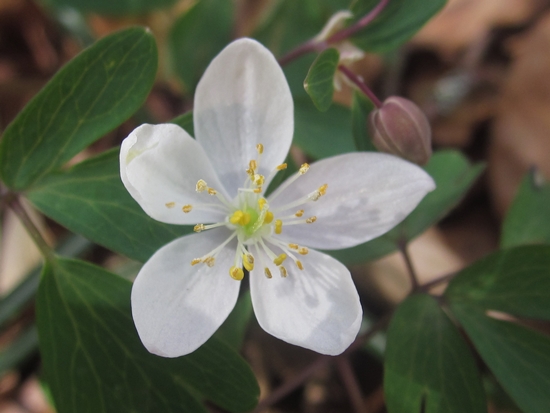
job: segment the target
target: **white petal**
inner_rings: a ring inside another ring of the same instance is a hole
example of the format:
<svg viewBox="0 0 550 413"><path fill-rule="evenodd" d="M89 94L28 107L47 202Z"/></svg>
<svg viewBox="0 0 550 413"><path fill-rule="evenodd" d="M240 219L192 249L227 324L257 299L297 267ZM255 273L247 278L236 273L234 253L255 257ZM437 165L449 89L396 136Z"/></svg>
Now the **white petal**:
<svg viewBox="0 0 550 413"><path fill-rule="evenodd" d="M237 193L237 188L242 186L246 177L244 171L248 168L249 160L257 159L256 144L261 143L265 148L258 171L266 177L275 167L283 162L289 150L293 134L293 102L289 87L281 69L272 53L254 39L240 39L230 44L211 62L197 86L194 104L194 129L197 140L204 148L229 193L234 197Z"/></svg>
<svg viewBox="0 0 550 413"><path fill-rule="evenodd" d="M280 193L270 204L271 209L279 208L310 193L323 184L328 184L327 194L315 202L309 202L301 207L305 210L304 217L317 216L317 221L311 224L283 225L282 238L294 243L325 249L338 249L351 247L366 242L383 234L403 220L418 204L426 194L436 188L433 179L420 167L391 155L375 153L350 153L322 160L312 165L309 171ZM294 207L288 210L287 216L300 208Z"/></svg>
<svg viewBox="0 0 550 413"><path fill-rule="evenodd" d="M201 234L192 234L173 241L156 252L142 268L133 285L131 296L132 314L140 338L146 348L152 353L166 357L177 357L191 353L207 341L223 322L232 310L237 300L240 283L229 276L229 269L232 265L236 246L226 246L217 256L215 266L210 268L204 264L190 265L191 259L203 256L219 245L229 236L229 232L224 229L211 231Z"/></svg>
<svg viewBox="0 0 550 413"><path fill-rule="evenodd" d="M208 158L199 144L177 125L169 124L152 125L144 124L134 130L122 143L120 157L121 178L127 189L148 215L159 221L174 224L192 224L222 221L225 216L224 209L213 207L197 207L201 204L221 204L216 198L205 193L197 193L195 189L198 180L202 179L221 193L225 192L214 171ZM182 211L183 205L194 205L193 209L188 214Z"/></svg>
<svg viewBox="0 0 550 413"><path fill-rule="evenodd" d="M288 258L284 263L289 275L283 279L272 261L268 264L274 278L269 279L264 275L262 266L256 266L251 274L250 283L252 300L255 313L260 326L269 333L289 343L310 349L322 354L335 355L342 353L354 340L359 330L362 317L362 310L357 292L347 268L335 259L317 251L310 250L309 255L300 258L305 270L301 270ZM264 257L264 265L268 265Z"/></svg>

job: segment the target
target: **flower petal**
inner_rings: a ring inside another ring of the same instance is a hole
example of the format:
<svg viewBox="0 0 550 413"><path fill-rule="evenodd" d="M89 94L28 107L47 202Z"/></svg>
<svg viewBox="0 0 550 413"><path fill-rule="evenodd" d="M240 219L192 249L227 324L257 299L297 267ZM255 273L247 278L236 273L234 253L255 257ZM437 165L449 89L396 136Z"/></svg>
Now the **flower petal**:
<svg viewBox="0 0 550 413"><path fill-rule="evenodd" d="M177 125L169 124L152 125L144 124L134 130L122 143L120 155L120 168L121 178L128 191L148 215L159 221L174 224L196 224L200 222L216 222L224 220L224 209L219 201L205 192L197 193L195 189L198 180L202 179L221 193L225 193L224 189L213 169L208 158L199 144ZM194 205L190 213L184 213L181 208L186 205ZM208 207L199 207L200 204L217 204L220 206Z"/></svg>
<svg viewBox="0 0 550 413"><path fill-rule="evenodd" d="M191 265L191 260L206 254L222 243L230 234L226 229L209 231L203 234L192 234L175 240L158 250L141 269L133 285L131 299L133 319L142 343L152 353L166 357L177 357L191 353L207 341L223 322L232 310L237 300L240 283L232 279L228 273L233 261L236 246L230 244L219 251L214 268L203 264Z"/></svg>
<svg viewBox="0 0 550 413"><path fill-rule="evenodd" d="M281 69L272 53L254 39L240 39L230 44L211 62L197 86L194 103L194 129L197 141L203 146L230 195L235 196L238 188L242 186L246 177L244 173L251 159L257 159L256 144L261 143L265 148L259 167L259 173L267 177L275 167L283 162L289 150L293 134L293 103L289 87ZM269 182L265 182L266 189Z"/></svg>
<svg viewBox="0 0 550 413"><path fill-rule="evenodd" d="M342 353L354 340L359 330L362 318L362 310L357 292L347 268L339 262L325 254L310 249L309 255L300 258L305 270L299 270L295 264L288 258L284 264L289 276L282 278L277 268L265 255L261 261L270 268L273 278L269 279L264 275L262 265L258 266L251 272L250 283L253 306L259 324L265 331L286 342L310 349L323 354L334 355ZM262 253L255 252L257 257Z"/></svg>
<svg viewBox="0 0 550 413"><path fill-rule="evenodd" d="M285 209L284 205L303 197L326 183L328 187L326 194L315 202L310 201L301 207L305 210L304 217L317 216L317 221L311 224L283 225L282 238L290 242L323 249L338 249L351 247L366 242L383 234L403 220L418 204L426 194L435 188L435 182L424 170L409 162L390 155L378 153L350 153L322 160L312 165L309 171L287 187L273 193L270 199L270 209ZM293 207L281 215L293 214L298 207Z"/></svg>

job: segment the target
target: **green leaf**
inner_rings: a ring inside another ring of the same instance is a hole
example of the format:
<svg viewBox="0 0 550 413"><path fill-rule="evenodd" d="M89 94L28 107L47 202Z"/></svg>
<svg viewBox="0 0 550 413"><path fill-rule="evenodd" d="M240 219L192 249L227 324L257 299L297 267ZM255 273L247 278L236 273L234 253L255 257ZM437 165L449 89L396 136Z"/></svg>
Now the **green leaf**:
<svg viewBox="0 0 550 413"><path fill-rule="evenodd" d="M147 260L155 251L172 240L192 231L192 227L163 224L149 217L127 192L120 179L119 164L119 149L115 148L79 164L66 171L55 172L41 180L27 195L33 204L46 215L58 222L72 231L81 234L99 244L142 262Z"/></svg>
<svg viewBox="0 0 550 413"><path fill-rule="evenodd" d="M177 0L95 0L44 0L48 6L59 8L70 8L85 12L90 12L109 15L117 15L140 14L169 6L175 3Z"/></svg>
<svg viewBox="0 0 550 413"><path fill-rule="evenodd" d="M499 251L477 262L460 272L452 281L448 287L445 294L449 301L456 307L462 305L470 306L474 305L479 309L498 311L522 317L550 320L550 246L524 246Z"/></svg>
<svg viewBox="0 0 550 413"><path fill-rule="evenodd" d="M550 340L547 336L512 323L493 319L485 316L483 309L460 304L451 304L451 309L460 322L482 358L494 374L499 382L514 400L524 413L547 413L550 405L550 394L548 390L550 386Z"/></svg>
<svg viewBox="0 0 550 413"><path fill-rule="evenodd" d="M329 48L318 55L309 70L304 82L304 87L306 91L319 111L326 112L331 105L334 91L334 76L338 67L339 59L339 52L333 48Z"/></svg>
<svg viewBox="0 0 550 413"><path fill-rule="evenodd" d="M343 153L353 152L355 148L351 131L351 115L349 109L336 104L332 105L331 108L324 113L319 112L312 103L310 99L305 97L294 100L295 119L294 144L298 145L306 154L315 159L323 158Z"/></svg>
<svg viewBox="0 0 550 413"><path fill-rule="evenodd" d="M369 132L368 123L368 119L369 115L375 107L371 100L358 91L354 91L351 111L352 113L352 132L355 144L358 151L375 151L377 150L372 143L372 140Z"/></svg>
<svg viewBox="0 0 550 413"><path fill-rule="evenodd" d="M184 83L189 93L193 92L199 80L210 62L232 39L233 17L233 2L229 0L200 0L187 11L178 18L172 27L169 36L169 48L172 65L174 71Z"/></svg>
<svg viewBox="0 0 550 413"><path fill-rule="evenodd" d="M352 39L358 46L369 52L380 53L386 52L396 48L408 40L434 15L445 6L447 0L390 0L387 6L378 17L367 26L355 35ZM380 0L355 0L352 5L351 9L357 21L379 4Z"/></svg>
<svg viewBox="0 0 550 413"><path fill-rule="evenodd" d="M255 378L245 362L231 348L214 338L190 355L173 359L162 358L148 353L140 341L131 318L130 299L131 283L98 267L80 261L60 259L45 268L37 298L37 324L44 371L59 413L182 412L207 412L196 397L201 396L232 412L247 412L255 406L259 392Z"/></svg>
<svg viewBox="0 0 550 413"><path fill-rule="evenodd" d="M157 52L154 38L148 30L143 28L131 28L104 38L77 56L55 75L39 94L33 99L7 128L0 144L0 176L9 187L16 190L25 189L52 170L62 165L87 146L126 120L144 101L153 83L157 66Z"/></svg>
<svg viewBox="0 0 550 413"><path fill-rule="evenodd" d="M222 325L216 333L216 337L220 338L236 350L240 349L243 343L247 327L252 315L253 311L252 303L250 295L250 291L246 291L239 298L235 307Z"/></svg>
<svg viewBox="0 0 550 413"><path fill-rule="evenodd" d="M475 361L466 343L455 326L439 307L435 299L427 295L416 295L409 298L400 305L393 318L388 331L384 370L384 391L388 413L482 413L487 411L485 397Z"/></svg>
<svg viewBox="0 0 550 413"><path fill-rule="evenodd" d="M466 158L458 152L449 150L436 152L424 169L432 176L437 186L435 190L427 195L410 215L400 224L385 234L373 240L359 246L344 250L326 252L349 265L361 263L376 259L397 250L400 242L407 242L415 238L450 212L460 201L473 184L484 168L483 164L470 165Z"/></svg>
<svg viewBox="0 0 550 413"><path fill-rule="evenodd" d="M508 212L502 228L501 247L508 247L525 244L546 243L550 243L550 184L537 182L541 180L536 171L533 171L525 177L511 206Z"/></svg>
<svg viewBox="0 0 550 413"><path fill-rule="evenodd" d="M170 123L172 123L176 124L185 130L190 136L194 137L194 131L193 114L192 110L178 116L170 121Z"/></svg>

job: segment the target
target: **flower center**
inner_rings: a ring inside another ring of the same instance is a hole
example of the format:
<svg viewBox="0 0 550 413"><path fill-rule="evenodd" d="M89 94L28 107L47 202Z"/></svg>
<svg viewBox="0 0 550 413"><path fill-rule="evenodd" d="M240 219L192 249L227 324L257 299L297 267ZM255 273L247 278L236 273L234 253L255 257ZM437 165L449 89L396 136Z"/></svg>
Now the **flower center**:
<svg viewBox="0 0 550 413"><path fill-rule="evenodd" d="M224 226L231 230L231 235L217 247L201 257L192 260L191 265L203 263L210 267L214 267L217 254L233 239L237 238L237 246L233 265L229 270L230 277L241 281L244 276L244 269L251 272L258 263L263 267L265 276L272 279L271 270L262 261L267 257L279 270L281 276L286 277L288 272L284 264L288 257L302 271L304 267L298 256L308 254L308 248L292 243L287 243L279 239L278 235L282 234L284 226L314 223L317 219L315 215L304 219L305 209L299 209L293 214L282 217L281 213L290 209L304 206L309 202L315 202L326 193L328 185L324 184L314 191L275 210L270 210L268 201L264 196L264 184L271 181L275 174L287 168L287 164L278 165L266 178L258 172L264 148L262 144L257 144L256 149L259 157L250 161L243 186L238 191L237 195L231 202L201 179L196 183L196 191L210 195L217 200L217 204L184 205L181 210L186 214L202 207L218 207L226 211L226 219L222 222L210 224L196 224L193 231L198 232ZM303 164L297 173L287 180L269 197L272 201L289 185L309 170L309 164ZM174 202L168 202L165 207L172 208L176 206ZM274 248L281 250L279 254L273 252Z"/></svg>

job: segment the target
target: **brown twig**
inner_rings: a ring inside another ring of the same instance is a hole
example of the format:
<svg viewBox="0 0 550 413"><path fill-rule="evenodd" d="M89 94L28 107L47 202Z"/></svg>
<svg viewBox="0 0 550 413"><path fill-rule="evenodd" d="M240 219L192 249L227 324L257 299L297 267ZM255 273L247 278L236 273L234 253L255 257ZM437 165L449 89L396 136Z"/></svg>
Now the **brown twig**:
<svg viewBox="0 0 550 413"><path fill-rule="evenodd" d="M366 407L361 390L361 389L354 373L348 357L346 356L336 358L336 366L347 391L355 412L358 413L366 413Z"/></svg>
<svg viewBox="0 0 550 413"><path fill-rule="evenodd" d="M412 288L412 292L416 292L420 286L418 280L418 278L408 251L406 242L399 242L398 244L399 250L405 262L407 269L411 282Z"/></svg>
<svg viewBox="0 0 550 413"><path fill-rule="evenodd" d="M379 109L382 105L382 103L366 84L365 84L361 78L354 73L347 67L343 65L339 65L337 69L341 72L361 90L373 103Z"/></svg>

